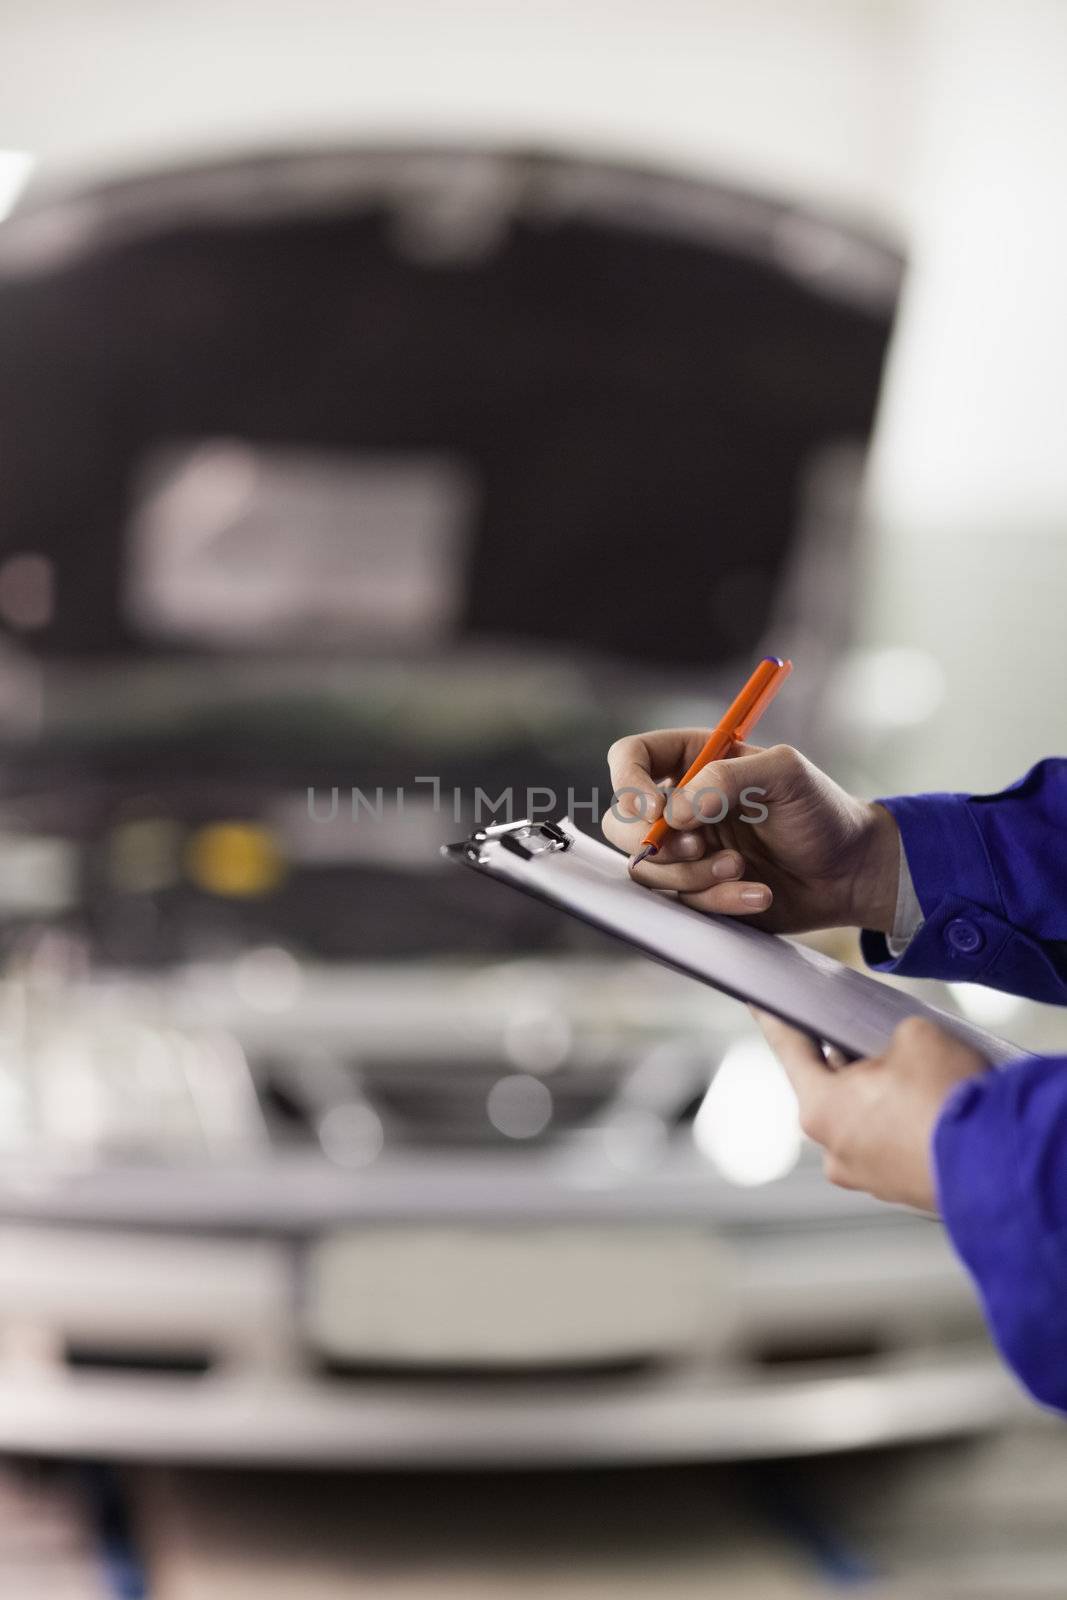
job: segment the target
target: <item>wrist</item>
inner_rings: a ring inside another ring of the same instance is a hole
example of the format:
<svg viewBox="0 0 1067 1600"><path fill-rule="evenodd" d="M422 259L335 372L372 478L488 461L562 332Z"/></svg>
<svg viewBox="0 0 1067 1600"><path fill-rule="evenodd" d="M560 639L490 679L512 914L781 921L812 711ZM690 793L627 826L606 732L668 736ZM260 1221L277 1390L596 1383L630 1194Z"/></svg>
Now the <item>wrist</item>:
<svg viewBox="0 0 1067 1600"><path fill-rule="evenodd" d="M864 803L856 868L852 882L852 904L850 920L852 925L889 935L893 931L899 887L901 842L899 830L892 813L876 802Z"/></svg>

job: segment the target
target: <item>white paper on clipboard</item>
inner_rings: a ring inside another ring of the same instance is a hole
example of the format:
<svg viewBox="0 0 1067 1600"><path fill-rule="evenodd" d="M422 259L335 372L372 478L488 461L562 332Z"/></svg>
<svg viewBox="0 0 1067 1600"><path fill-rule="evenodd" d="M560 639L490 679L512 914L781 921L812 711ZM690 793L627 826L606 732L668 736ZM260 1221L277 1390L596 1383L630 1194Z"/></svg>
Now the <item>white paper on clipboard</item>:
<svg viewBox="0 0 1067 1600"><path fill-rule="evenodd" d="M697 912L673 898L634 883L624 854L583 835L566 819L556 822L525 821L488 827L446 850L449 857L564 910L694 979L773 1013L853 1058L882 1054L897 1024L910 1015L929 1018L979 1051L988 1061L999 1065L1022 1054L1021 1048L795 941L760 930L739 920Z"/></svg>

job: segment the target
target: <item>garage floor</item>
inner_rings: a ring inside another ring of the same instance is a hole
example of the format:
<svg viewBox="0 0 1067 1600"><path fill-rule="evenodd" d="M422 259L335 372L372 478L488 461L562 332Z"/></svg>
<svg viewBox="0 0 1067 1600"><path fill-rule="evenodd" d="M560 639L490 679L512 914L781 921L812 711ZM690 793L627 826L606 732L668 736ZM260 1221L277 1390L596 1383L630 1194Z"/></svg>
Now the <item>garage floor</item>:
<svg viewBox="0 0 1067 1600"><path fill-rule="evenodd" d="M153 1580L152 1600L475 1600L711 1600L752 1595L764 1600L807 1600L857 1588L879 1600L929 1596L933 1600L1058 1600L1067 1595L1067 1430L1042 1425L984 1442L751 1468L698 1468L561 1474L300 1476L150 1470L129 1475L130 1497Z"/></svg>

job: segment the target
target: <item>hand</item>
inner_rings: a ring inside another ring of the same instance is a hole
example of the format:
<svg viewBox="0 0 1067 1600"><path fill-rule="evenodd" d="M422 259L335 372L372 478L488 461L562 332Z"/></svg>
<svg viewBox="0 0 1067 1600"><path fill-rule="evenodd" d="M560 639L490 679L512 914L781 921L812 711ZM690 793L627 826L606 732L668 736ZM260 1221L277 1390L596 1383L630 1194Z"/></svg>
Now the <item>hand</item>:
<svg viewBox="0 0 1067 1600"><path fill-rule="evenodd" d="M662 730L619 740L607 753L615 798L601 825L610 842L633 855L652 822L665 811L672 830L656 856L632 869L635 880L648 886L678 892L687 904L704 911L757 917L760 925L781 933L849 924L891 932L896 906L900 843L895 820L884 807L854 798L792 748L737 745L729 758L710 763L688 786L667 792L659 784L689 766L707 738L705 729Z"/></svg>
<svg viewBox="0 0 1067 1600"><path fill-rule="evenodd" d="M909 1018L898 1025L883 1057L843 1064L831 1054L829 1061L809 1036L754 1008L753 1015L784 1067L797 1096L801 1125L806 1135L824 1148L824 1170L829 1181L844 1188L864 1190L880 1200L905 1204L924 1211L937 1211L931 1149L934 1128L947 1095L958 1083L988 1069L988 1064L976 1051L924 1018Z"/></svg>

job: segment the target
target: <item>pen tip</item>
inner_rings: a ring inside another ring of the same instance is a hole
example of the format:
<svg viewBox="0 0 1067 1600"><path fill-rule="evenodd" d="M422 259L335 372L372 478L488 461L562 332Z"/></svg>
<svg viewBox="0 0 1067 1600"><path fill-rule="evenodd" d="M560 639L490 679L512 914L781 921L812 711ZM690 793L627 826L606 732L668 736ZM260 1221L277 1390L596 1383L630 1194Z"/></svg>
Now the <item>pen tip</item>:
<svg viewBox="0 0 1067 1600"><path fill-rule="evenodd" d="M657 853L657 847L654 845L650 845L643 848L633 859L631 863L632 867L653 856Z"/></svg>

